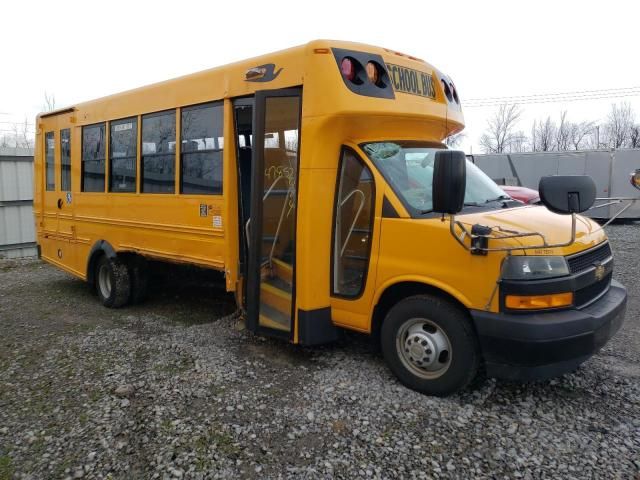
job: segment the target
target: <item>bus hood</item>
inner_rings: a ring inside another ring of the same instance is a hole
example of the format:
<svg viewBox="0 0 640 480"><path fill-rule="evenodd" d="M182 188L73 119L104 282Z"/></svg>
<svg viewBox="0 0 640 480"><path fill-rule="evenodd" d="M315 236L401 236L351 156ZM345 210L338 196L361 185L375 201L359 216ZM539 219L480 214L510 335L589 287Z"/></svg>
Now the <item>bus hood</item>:
<svg viewBox="0 0 640 480"><path fill-rule="evenodd" d="M553 213L543 206L526 206L521 207L485 212L460 215L455 218L462 223L470 230L472 225L478 224L498 229L508 230L505 234L512 232L525 233L540 233L545 237L547 244L567 243L570 239L571 233L571 215L561 215ZM581 216L576 217L576 239L572 245L551 251L543 246L542 238L538 236L526 237L502 241L490 239L489 247L494 248L502 246L525 246L529 247L541 245L539 249L529 250L528 254L550 254L569 255L592 247L606 240L606 234L599 224L588 218Z"/></svg>

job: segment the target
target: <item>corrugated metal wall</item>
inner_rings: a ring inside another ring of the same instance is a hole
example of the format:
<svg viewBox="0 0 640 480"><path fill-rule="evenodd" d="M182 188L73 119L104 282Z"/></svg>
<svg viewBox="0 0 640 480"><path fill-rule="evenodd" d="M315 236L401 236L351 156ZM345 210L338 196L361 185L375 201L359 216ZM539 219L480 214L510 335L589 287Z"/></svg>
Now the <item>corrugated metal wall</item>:
<svg viewBox="0 0 640 480"><path fill-rule="evenodd" d="M631 186L630 173L640 167L640 149L621 149L619 150L603 150L560 152L545 152L473 155L474 163L498 184L519 185L537 190L540 177L547 175L589 175L594 179L597 190L597 196L602 198L617 197L639 197L638 191ZM595 209L585 214L595 218L609 218L627 204L621 204ZM636 202L622 214L620 218L635 219L640 218L640 202ZM597 204L605 203L598 200Z"/></svg>
<svg viewBox="0 0 640 480"><path fill-rule="evenodd" d="M9 258L36 256L35 233L33 211L33 152L28 149L0 148L0 257Z"/></svg>

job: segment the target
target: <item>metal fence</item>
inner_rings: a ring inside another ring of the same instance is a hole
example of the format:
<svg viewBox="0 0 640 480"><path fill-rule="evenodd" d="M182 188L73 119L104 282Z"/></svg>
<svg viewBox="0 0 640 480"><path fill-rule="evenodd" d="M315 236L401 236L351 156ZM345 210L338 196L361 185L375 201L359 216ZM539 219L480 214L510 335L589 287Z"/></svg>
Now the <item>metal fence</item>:
<svg viewBox="0 0 640 480"><path fill-rule="evenodd" d="M33 153L32 149L8 148L0 148L0 258L15 258L33 256L37 255L35 239L35 227L33 213Z"/></svg>
<svg viewBox="0 0 640 480"><path fill-rule="evenodd" d="M589 175L595 180L598 197L606 198L615 197L638 197L638 191L630 184L630 173L640 167L640 149L619 149L617 150L606 150L550 152L473 155L473 162L498 184L523 186L537 190L540 177L548 175ZM592 210L586 214L595 218L610 218L625 205L613 205ZM640 202L637 202L622 214L621 218L634 219L640 218Z"/></svg>

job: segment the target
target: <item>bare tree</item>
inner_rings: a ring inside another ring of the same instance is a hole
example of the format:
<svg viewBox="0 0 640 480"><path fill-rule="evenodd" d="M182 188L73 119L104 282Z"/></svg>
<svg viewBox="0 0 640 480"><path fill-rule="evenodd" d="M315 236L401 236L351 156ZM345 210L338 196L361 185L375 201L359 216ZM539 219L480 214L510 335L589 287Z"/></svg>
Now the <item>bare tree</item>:
<svg viewBox="0 0 640 480"><path fill-rule="evenodd" d="M523 112L517 104L502 104L487 122L487 128L480 139L480 144L487 153L501 153L511 150L517 135L515 131L515 128Z"/></svg>
<svg viewBox="0 0 640 480"><path fill-rule="evenodd" d="M52 92L52 95L45 91L44 94L44 103L42 107L42 111L46 112L50 112L54 110L56 105L55 96Z"/></svg>
<svg viewBox="0 0 640 480"><path fill-rule="evenodd" d="M463 142L466 137L466 134L465 134L461 132L446 137L445 142L446 145L453 148L457 147Z"/></svg>
<svg viewBox="0 0 640 480"><path fill-rule="evenodd" d="M605 126L605 130L609 146L615 148L619 148L627 146L630 142L632 128L635 124L635 115L629 103L625 102L619 104L611 104L611 109L607 117L607 121Z"/></svg>
<svg viewBox="0 0 640 480"><path fill-rule="evenodd" d="M532 130L533 143L532 144L532 151L552 151L556 145L557 129L556 123L552 121L550 115L544 121L542 120L535 121Z"/></svg>
<svg viewBox="0 0 640 480"><path fill-rule="evenodd" d="M630 138L630 142L629 146L632 148L640 148L640 125L636 125L631 128Z"/></svg>
<svg viewBox="0 0 640 480"><path fill-rule="evenodd" d="M556 146L556 150L561 151L565 151L569 150L571 143L571 128L570 123L567 119L567 111L565 110L560 113L560 120L556 131L555 140Z"/></svg>
<svg viewBox="0 0 640 480"><path fill-rule="evenodd" d="M16 146L24 148L33 148L34 144L34 140L32 132L32 129L29 128L30 125L26 116L25 117L24 121L21 126L20 137L19 143L17 138L16 141Z"/></svg>
<svg viewBox="0 0 640 480"><path fill-rule="evenodd" d="M578 123L570 122L569 127L569 141L572 147L576 150L578 150L585 147L588 139L588 136L593 133L595 126L594 122L588 121L584 121Z"/></svg>
<svg viewBox="0 0 640 480"><path fill-rule="evenodd" d="M508 151L511 152L522 153L527 151L529 147L529 140L526 134L521 129L513 134L512 141L509 147Z"/></svg>

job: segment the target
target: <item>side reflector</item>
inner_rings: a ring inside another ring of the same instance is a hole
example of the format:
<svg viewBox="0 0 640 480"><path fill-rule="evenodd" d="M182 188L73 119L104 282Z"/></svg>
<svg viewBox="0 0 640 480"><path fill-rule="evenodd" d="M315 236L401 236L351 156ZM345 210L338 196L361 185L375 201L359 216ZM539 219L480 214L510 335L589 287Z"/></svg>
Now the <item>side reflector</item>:
<svg viewBox="0 0 640 480"><path fill-rule="evenodd" d="M518 295L507 295L505 301L506 307L510 309L518 309L522 310L527 309L538 309L555 308L569 306L573 304L573 292L562 293L545 295L524 296Z"/></svg>
<svg viewBox="0 0 640 480"><path fill-rule="evenodd" d="M330 50L327 48L315 48L314 51L315 54L326 54L330 53Z"/></svg>

